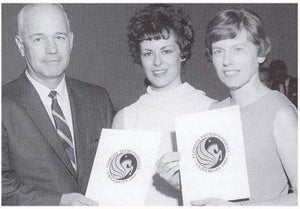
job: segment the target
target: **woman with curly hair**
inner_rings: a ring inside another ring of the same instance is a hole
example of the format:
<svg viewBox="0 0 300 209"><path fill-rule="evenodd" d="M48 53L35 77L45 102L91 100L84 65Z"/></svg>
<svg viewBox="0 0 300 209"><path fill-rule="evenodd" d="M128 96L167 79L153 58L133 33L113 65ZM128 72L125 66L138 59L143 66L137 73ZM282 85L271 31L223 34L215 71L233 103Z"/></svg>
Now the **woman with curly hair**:
<svg viewBox="0 0 300 209"><path fill-rule="evenodd" d="M175 117L179 115L207 110L214 101L205 95L203 91L197 90L186 82L182 82L181 75L187 62L190 58L192 53L191 50L194 39L194 31L189 17L179 8L163 4L153 4L136 13L131 19L128 28L127 34L130 53L134 61L142 67L149 84L147 88L147 92L143 95L135 102L119 111L115 116L112 127L116 129L124 129L150 131L159 131L164 133L162 140L158 158L163 154L169 152L176 151L175 127L174 122ZM181 193L167 184L153 171L153 184L148 186L150 187L145 205L179 205L181 201Z"/></svg>

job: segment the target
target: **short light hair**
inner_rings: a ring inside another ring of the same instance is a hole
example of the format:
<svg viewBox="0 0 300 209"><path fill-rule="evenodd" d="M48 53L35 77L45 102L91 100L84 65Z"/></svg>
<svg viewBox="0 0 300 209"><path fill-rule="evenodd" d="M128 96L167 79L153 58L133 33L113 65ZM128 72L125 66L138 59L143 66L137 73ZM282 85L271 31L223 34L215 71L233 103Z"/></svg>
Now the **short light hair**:
<svg viewBox="0 0 300 209"><path fill-rule="evenodd" d="M243 9L229 9L221 11L212 18L208 24L206 29L205 44L206 49L205 54L210 62L211 61L212 49L212 44L216 42L221 40L232 39L236 38L240 33L243 28L247 32L248 40L258 47L257 55L261 57L266 57L269 53L271 49L271 44L270 40L267 36L261 18L257 14L250 10L242 8Z"/></svg>
<svg viewBox="0 0 300 209"><path fill-rule="evenodd" d="M39 4L35 3L37 4L28 4L23 7L18 14L17 17L18 35L21 36L22 36L23 29L24 25L24 17L27 12L32 8L41 5L46 5L46 4ZM72 32L71 31L69 20L67 15L65 11L64 10L63 6L60 4L47 4L49 5L51 5L59 9L62 13L64 15L67 26L67 28L68 32Z"/></svg>

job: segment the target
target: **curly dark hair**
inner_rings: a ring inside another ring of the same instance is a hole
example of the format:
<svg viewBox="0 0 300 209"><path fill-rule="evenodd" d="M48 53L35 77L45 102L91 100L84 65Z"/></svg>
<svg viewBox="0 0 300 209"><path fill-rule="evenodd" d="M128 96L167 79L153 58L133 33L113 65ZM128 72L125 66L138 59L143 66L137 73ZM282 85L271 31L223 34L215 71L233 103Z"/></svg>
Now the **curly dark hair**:
<svg viewBox="0 0 300 209"><path fill-rule="evenodd" d="M151 4L145 8L135 14L131 19L127 28L128 45L129 45L130 54L134 60L134 63L141 64L140 51L140 43L145 40L151 40L168 39L171 32L174 32L176 39L176 41L179 46L181 53L181 57L184 61L181 63L185 64L187 60L191 57L192 53L192 45L194 41L194 31L192 26L191 21L189 16L183 12L181 8L174 7L170 5L162 4Z"/></svg>

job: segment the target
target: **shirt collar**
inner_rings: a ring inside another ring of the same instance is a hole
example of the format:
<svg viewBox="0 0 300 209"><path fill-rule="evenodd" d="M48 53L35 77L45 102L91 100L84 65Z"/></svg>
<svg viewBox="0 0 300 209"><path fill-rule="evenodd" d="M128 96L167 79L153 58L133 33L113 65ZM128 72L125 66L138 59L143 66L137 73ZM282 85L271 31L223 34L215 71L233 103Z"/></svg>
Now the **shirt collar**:
<svg viewBox="0 0 300 209"><path fill-rule="evenodd" d="M62 100L65 101L66 101L67 95L68 97L67 92L65 77L65 74L62 80L59 84L55 89L55 91L57 91L59 98L60 96Z"/></svg>
<svg viewBox="0 0 300 209"><path fill-rule="evenodd" d="M62 98L62 101L66 101L67 96L67 90L66 86L65 75L59 84L55 89L50 89L41 83L37 81L29 74L27 70L26 69L25 73L27 77L37 91L41 98L47 98L51 90L55 90L57 92L58 98L59 96L61 100Z"/></svg>

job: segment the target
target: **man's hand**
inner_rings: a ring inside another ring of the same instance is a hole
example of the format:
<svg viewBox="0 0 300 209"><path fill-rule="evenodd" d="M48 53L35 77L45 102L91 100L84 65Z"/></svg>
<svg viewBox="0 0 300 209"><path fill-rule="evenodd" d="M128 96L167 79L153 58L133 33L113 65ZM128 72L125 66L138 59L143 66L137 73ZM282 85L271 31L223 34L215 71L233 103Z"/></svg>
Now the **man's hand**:
<svg viewBox="0 0 300 209"><path fill-rule="evenodd" d="M168 153L162 156L158 162L156 163L157 167L157 172L160 176L160 177L164 179L171 185L178 190L180 189L180 185L179 168L179 163L180 157L178 152L171 152L173 153Z"/></svg>
<svg viewBox="0 0 300 209"><path fill-rule="evenodd" d="M64 206L97 206L100 204L97 202L87 198L83 195L79 193L66 193L68 194L63 194L61 198L60 203L59 205Z"/></svg>

